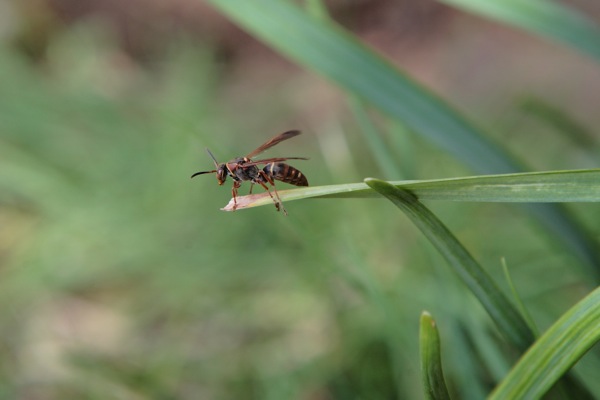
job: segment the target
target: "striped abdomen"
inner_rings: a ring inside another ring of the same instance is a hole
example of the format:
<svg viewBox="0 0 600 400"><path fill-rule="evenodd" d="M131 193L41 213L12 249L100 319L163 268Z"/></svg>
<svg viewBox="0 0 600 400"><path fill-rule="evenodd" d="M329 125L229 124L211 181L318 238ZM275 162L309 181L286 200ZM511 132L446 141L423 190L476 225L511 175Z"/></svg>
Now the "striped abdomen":
<svg viewBox="0 0 600 400"><path fill-rule="evenodd" d="M274 162L269 164L264 167L263 171L274 179L297 186L308 186L308 182L304 174L297 169L287 164L283 163L276 163Z"/></svg>

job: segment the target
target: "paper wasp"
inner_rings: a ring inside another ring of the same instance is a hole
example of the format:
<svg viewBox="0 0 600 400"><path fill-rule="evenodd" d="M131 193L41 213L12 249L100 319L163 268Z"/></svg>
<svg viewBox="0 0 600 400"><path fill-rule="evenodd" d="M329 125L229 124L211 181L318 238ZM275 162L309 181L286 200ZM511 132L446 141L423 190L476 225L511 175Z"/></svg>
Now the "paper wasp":
<svg viewBox="0 0 600 400"><path fill-rule="evenodd" d="M291 130L280 134L272 138L244 157L239 157L225 163L219 163L209 149L206 149L209 155L213 159L216 170L197 172L190 177L210 173L216 173L216 177L219 185L223 184L228 176L233 179L232 195L234 203L233 210L235 211L237 204L236 200L240 186L245 181L251 181L250 192L251 195L254 184L260 185L268 192L274 203L277 210L282 210L286 216L287 212L284 207L275 186L275 180L277 180L297 186L308 186L307 178L297 169L283 162L287 160L305 160L308 158L300 157L279 157L263 159L254 161L253 157L278 144L283 141L299 135L301 132L297 130ZM270 184L275 195L273 195L266 184ZM265 165L262 169L258 166Z"/></svg>

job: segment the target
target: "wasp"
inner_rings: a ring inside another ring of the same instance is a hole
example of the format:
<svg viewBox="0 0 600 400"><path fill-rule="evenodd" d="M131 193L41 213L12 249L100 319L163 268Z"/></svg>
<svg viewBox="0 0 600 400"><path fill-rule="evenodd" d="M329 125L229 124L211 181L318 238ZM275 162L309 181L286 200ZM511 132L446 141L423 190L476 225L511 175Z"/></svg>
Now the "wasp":
<svg viewBox="0 0 600 400"><path fill-rule="evenodd" d="M252 160L252 158L272 147L301 133L297 130L290 130L273 137L244 157L239 157L225 163L219 163L209 149L205 149L213 160L216 169L209 171L195 172L191 177L214 172L219 185L223 185L229 175L233 180L232 195L234 203L232 210L236 211L238 191L243 181L250 181L250 195L255 184L262 186L268 193L273 201L277 210L287 214L275 186L275 180L298 186L308 186L308 180L302 172L283 161L292 160L308 160L303 157L277 157L258 160ZM272 193L268 185L272 187Z"/></svg>

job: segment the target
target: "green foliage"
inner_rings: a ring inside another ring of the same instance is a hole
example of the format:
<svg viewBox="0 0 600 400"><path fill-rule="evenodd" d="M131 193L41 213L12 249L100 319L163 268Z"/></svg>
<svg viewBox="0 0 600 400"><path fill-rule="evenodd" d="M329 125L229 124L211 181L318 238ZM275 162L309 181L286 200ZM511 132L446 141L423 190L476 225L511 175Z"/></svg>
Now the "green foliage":
<svg viewBox="0 0 600 400"><path fill-rule="evenodd" d="M286 1L274 0L256 0L252 2L234 2L227 0L209 0L229 17L282 54L303 66L313 70L339 85L350 94L358 97L384 113L404 124L414 132L430 141L480 172L487 173L515 172L523 168L501 143L496 143L486 134L477 128L448 104L366 47L346 31L322 18L313 17ZM600 253L588 233L561 208L553 205L530 208L530 214L539 219L549 232L555 235L569 250L588 264L593 279L600 280Z"/></svg>
<svg viewBox="0 0 600 400"><path fill-rule="evenodd" d="M445 258L449 265L476 297L488 313L508 342L523 353L533 342L534 334L521 312L516 309L499 289L491 278L435 215L419 201L416 194L383 181L368 179L367 184L402 210ZM556 322L559 326L551 329L528 352L521 364L517 364L506 379L506 383L496 391L497 398L538 398L545 394L568 369L593 345L600 339L598 302L591 299L563 316L564 321ZM447 396L445 390L436 387L440 386L444 387L441 367L430 366L431 369L439 369L433 383L426 376L426 393L431 395L433 386L440 391L442 399ZM572 385L569 395L580 399L593 397L574 383L566 382ZM437 346L434 342L432 351L428 345L421 345L422 359L427 359L427 363L440 363L429 359ZM530 371L531 377L523 377L525 371ZM422 371L429 376L429 367ZM421 329L424 324L422 316Z"/></svg>
<svg viewBox="0 0 600 400"><path fill-rule="evenodd" d="M555 382L583 356L586 352L600 340L600 289L596 289L564 314L548 329L511 370L504 380L491 394L490 399L522 398L541 398Z"/></svg>
<svg viewBox="0 0 600 400"><path fill-rule="evenodd" d="M261 0L245 7L225 1L213 0L214 4L247 29L290 58L317 71L374 106L405 123L413 130L472 163L476 168L493 170L514 169L515 165L499 146L492 143L443 103L354 41L342 31L322 18L311 18L283 2ZM418 198L428 198L421 193L407 192L403 183L401 189L377 180L369 180L368 184L402 208L421 229L478 298L508 340L522 350L531 344L533 335L522 316L505 298L494 283L435 216L419 204ZM494 9L476 1L459 3L467 7L469 3L477 10L576 45L595 56L599 37L593 25L583 24L584 18L559 7L545 8L543 2L535 3L513 2ZM551 188L534 177L530 182L507 182L512 176L503 182L498 180L497 192L473 182L472 191L460 200L488 199L510 198L528 201L553 201L551 193L560 196L576 195L573 190L573 177L565 176L563 183ZM537 215L574 250L598 268L598 257L591 240L558 208L545 207L535 210ZM368 195L368 191L359 185L340 185L334 187L301 189L283 194L286 199L313 197L319 194ZM390 169L390 160L381 141L374 138L377 134L360 108L355 108L356 117L369 138L368 142L386 169ZM585 196L591 192L593 201L598 201L599 179L595 176L580 186L579 193ZM259 204L261 196L253 196L239 201L242 206ZM457 198L465 193L449 190ZM369 76L369 80L356 79L361 76ZM542 394L549 388L541 388Z"/></svg>
<svg viewBox="0 0 600 400"><path fill-rule="evenodd" d="M365 182L372 188L391 201L404 212L443 256L454 271L477 298L510 344L523 351L533 342L533 334L520 314L499 289L491 278L452 234L442 222L421 203L416 195L407 190L396 187L386 182L373 179L369 179Z"/></svg>
<svg viewBox="0 0 600 400"><path fill-rule="evenodd" d="M316 398L354 399L418 398L424 394L419 377L419 313L426 308L436 316L447 388L458 399L480 399L501 382L496 394L512 388L543 393L551 382L520 370L539 366L555 382L595 341L597 313L592 294L554 325L517 364L519 354L506 343L480 305L448 269L442 256L384 200L355 198L377 195L365 184L331 185L338 182L356 182L367 176L419 179L393 182L432 202L430 211L473 255L493 292L479 289L483 296L505 296L499 259L506 256L516 290L542 332L593 286L580 261L590 248L580 234L582 225L594 230L598 214L594 204L571 204L568 229L561 230L579 254L549 240L549 230L530 223L528 210L497 202L598 201L598 171L578 164L581 170L470 176L447 153L482 171L515 170L506 138L490 139L447 103L375 55L355 37L323 18L318 22L282 1L230 2L213 1L236 18L252 18L253 34L272 44L277 50L328 77L356 96L349 103L355 122L336 115L330 119L345 122L342 134L323 121L292 144L282 143L272 155L306 155L312 159L298 166L314 186L294 191L277 184L290 215L286 219L271 206L233 213L217 212L230 193L210 176L189 181L191 172L211 168L212 162L203 151L206 146L222 161L241 155L281 129L293 129L280 105L291 103L288 89L244 96L211 45L185 40L172 41L169 53L151 67L130 58L116 42L108 26L97 20L68 26L51 37L42 63L31 61L1 37L0 44L0 343L4 356L0 361L0 398L66 399L199 398L297 399ZM555 99L547 98L540 117L563 132L581 124ZM573 370L592 393L600 393L596 373L600 359L592 349ZM582 146L562 137L566 165L571 144L590 159L597 157L590 142ZM535 156L554 163L549 137L535 149ZM521 330L523 323L511 312L502 327ZM319 1L310 2L312 12L322 17L327 13ZM509 147L525 146L528 141L516 135ZM372 106L395 119L392 123L372 112ZM418 134L438 145L439 151L419 141ZM316 196L322 198L299 202L290 200ZM565 337L573 339L573 347L563 346ZM542 364L546 354L558 362ZM267 127L256 118L272 119ZM477 117L488 124L492 116Z"/></svg>

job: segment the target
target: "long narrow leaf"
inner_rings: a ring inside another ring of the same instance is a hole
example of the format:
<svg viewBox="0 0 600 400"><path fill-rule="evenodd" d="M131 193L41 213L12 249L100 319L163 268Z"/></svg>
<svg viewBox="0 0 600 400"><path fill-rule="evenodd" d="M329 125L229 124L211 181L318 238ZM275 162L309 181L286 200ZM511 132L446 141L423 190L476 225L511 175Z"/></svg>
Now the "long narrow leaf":
<svg viewBox="0 0 600 400"><path fill-rule="evenodd" d="M490 400L503 399L529 399L540 398L569 369L596 343L600 340L600 288L598 288L568 311L554 324L548 329L511 370L506 377L491 395Z"/></svg>
<svg viewBox="0 0 600 400"><path fill-rule="evenodd" d="M600 61L600 28L589 18L573 9L550 0L504 0L500 1L480 0L439 0L439 1L473 13L485 16L495 20L513 25L529 31L569 45Z"/></svg>
<svg viewBox="0 0 600 400"><path fill-rule="evenodd" d="M399 188L410 190L422 200L435 200L481 202L520 202L527 203L572 202L600 202L600 169L586 169L582 170L554 171L527 173L505 174L434 180L412 181L395 181L389 183ZM307 198L355 198L378 197L377 193L365 183L355 183L337 185L309 187L278 192L283 202ZM249 208L273 203L267 193L237 197L237 209ZM233 211L233 199L223 210Z"/></svg>
<svg viewBox="0 0 600 400"><path fill-rule="evenodd" d="M413 193L379 180L369 179L365 182L372 188L391 201L407 215L444 257L463 282L479 300L506 339L517 348L523 351L533 342L533 334L524 320L516 309L499 289L491 278L439 219L427 208L421 203Z"/></svg>

